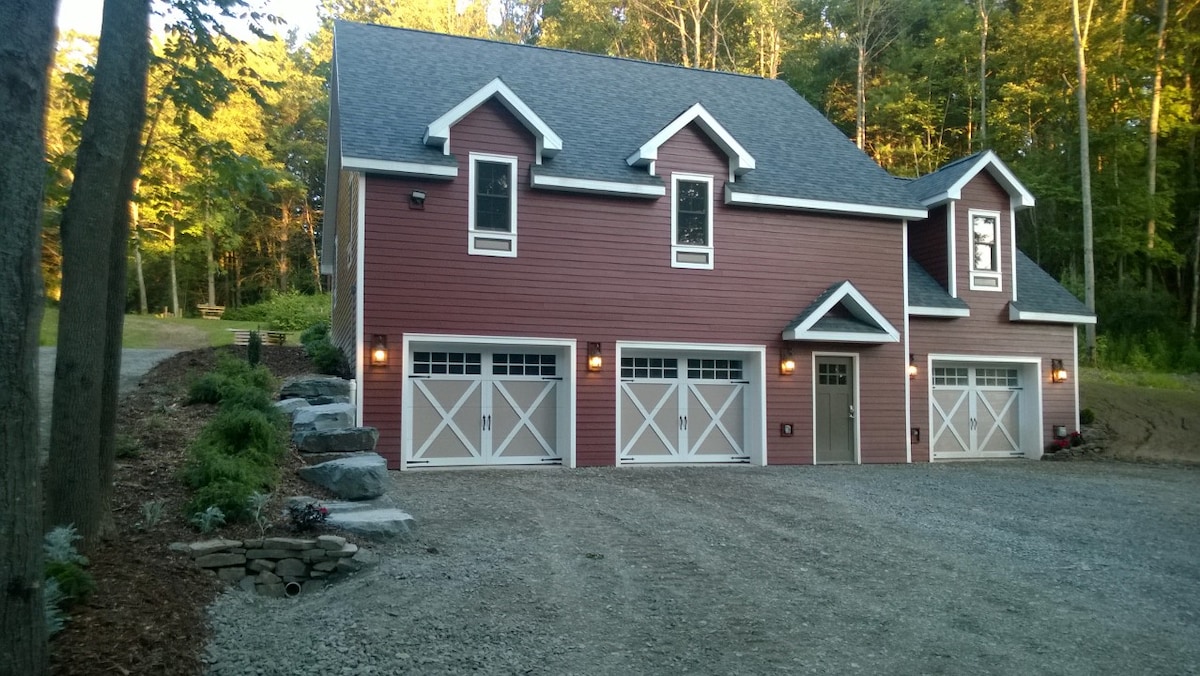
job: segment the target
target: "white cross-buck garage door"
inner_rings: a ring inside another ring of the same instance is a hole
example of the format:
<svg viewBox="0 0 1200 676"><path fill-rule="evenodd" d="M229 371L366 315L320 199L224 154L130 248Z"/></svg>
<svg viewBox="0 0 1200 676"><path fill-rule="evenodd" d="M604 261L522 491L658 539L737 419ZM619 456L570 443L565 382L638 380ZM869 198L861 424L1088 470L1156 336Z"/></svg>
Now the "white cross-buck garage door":
<svg viewBox="0 0 1200 676"><path fill-rule="evenodd" d="M750 462L751 456L748 445L753 437L748 431L748 421L753 418L750 370L746 360L732 357L643 354L631 352L622 356L620 365L619 410L619 462L624 463L708 462Z"/></svg>
<svg viewBox="0 0 1200 676"><path fill-rule="evenodd" d="M932 433L931 450L935 459L1012 457L1026 455L1026 446L1032 422L1028 420L1029 397L1036 397L1036 392L1026 392L1024 370L1020 364L962 364L935 362L932 371L932 389L930 403Z"/></svg>
<svg viewBox="0 0 1200 676"><path fill-rule="evenodd" d="M570 367L561 348L524 346L505 347L415 346L409 352L409 418L406 461L409 466L491 465L499 464L562 464L566 434L563 411L567 398L563 372Z"/></svg>

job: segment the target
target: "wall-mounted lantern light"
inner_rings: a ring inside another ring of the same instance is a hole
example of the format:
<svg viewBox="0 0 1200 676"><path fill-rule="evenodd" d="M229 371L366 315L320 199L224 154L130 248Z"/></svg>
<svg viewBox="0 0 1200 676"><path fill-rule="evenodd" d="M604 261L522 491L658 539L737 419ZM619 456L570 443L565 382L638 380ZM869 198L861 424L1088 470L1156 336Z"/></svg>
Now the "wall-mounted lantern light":
<svg viewBox="0 0 1200 676"><path fill-rule="evenodd" d="M785 347L781 349L780 372L783 375L792 375L794 372L797 365L790 347Z"/></svg>
<svg viewBox="0 0 1200 676"><path fill-rule="evenodd" d="M915 380L918 374L918 367L916 362L915 355L910 354L910 360L908 366L908 374L909 378Z"/></svg>
<svg viewBox="0 0 1200 676"><path fill-rule="evenodd" d="M601 370L603 365L601 346L601 342L589 342L587 346L588 348L588 359L587 366L589 371L593 372L597 372Z"/></svg>
<svg viewBox="0 0 1200 676"><path fill-rule="evenodd" d="M374 334L372 341L370 363L374 366L387 366L388 354L386 336L381 334Z"/></svg>
<svg viewBox="0 0 1200 676"><path fill-rule="evenodd" d="M1068 377L1068 373L1064 366L1062 359L1051 359L1051 381L1055 383L1063 383L1067 381Z"/></svg>
<svg viewBox="0 0 1200 676"><path fill-rule="evenodd" d="M417 190L413 190L410 195L410 205L414 208L420 209L424 207L425 201L427 196L425 191Z"/></svg>

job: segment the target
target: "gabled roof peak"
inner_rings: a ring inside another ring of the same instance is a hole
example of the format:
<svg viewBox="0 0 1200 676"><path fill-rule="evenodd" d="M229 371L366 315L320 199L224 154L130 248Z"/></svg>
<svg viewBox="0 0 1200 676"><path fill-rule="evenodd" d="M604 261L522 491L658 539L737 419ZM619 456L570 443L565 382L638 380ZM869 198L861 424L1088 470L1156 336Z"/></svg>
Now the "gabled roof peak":
<svg viewBox="0 0 1200 676"><path fill-rule="evenodd" d="M950 200L961 200L963 187L985 169L1021 207L1032 207L1035 203L1034 197L992 150L985 150L951 162L941 167L936 171L909 182L906 187L926 207L936 206Z"/></svg>
<svg viewBox="0 0 1200 676"><path fill-rule="evenodd" d="M423 141L426 145L441 147L444 154L449 155L450 128L488 100L495 98L537 138L537 153L539 164L541 159L552 157L563 148L562 140L501 78L497 76L426 126Z"/></svg>
<svg viewBox="0 0 1200 676"><path fill-rule="evenodd" d="M701 103L697 102L678 116L635 151L625 161L631 166L648 167L651 174L654 174L654 166L660 146L689 124L694 123L729 156L732 177L740 176L755 168L755 160L750 154L716 119Z"/></svg>
<svg viewBox="0 0 1200 676"><path fill-rule="evenodd" d="M899 342L900 332L865 297L848 279L829 287L820 295L795 319L784 330L781 337L785 340L876 343ZM838 307L844 308L848 317L838 317Z"/></svg>

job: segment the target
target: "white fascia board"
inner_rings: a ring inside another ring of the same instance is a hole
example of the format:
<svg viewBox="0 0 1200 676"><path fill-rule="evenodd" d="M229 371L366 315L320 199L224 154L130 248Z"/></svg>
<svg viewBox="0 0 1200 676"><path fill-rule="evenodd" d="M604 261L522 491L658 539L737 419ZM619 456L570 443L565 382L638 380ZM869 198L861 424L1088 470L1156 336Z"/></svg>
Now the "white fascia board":
<svg viewBox="0 0 1200 676"><path fill-rule="evenodd" d="M847 279L799 325L783 332L783 339L788 340L834 340L838 341L879 343L886 342L899 342L900 336L899 332ZM874 324L887 335L844 332L815 331L811 328L837 305L843 301L847 302L848 308L853 315L862 321Z"/></svg>
<svg viewBox="0 0 1200 676"><path fill-rule="evenodd" d="M946 308L922 306L908 306L908 315L913 316L936 317L958 318L970 316L970 310L966 308Z"/></svg>
<svg viewBox="0 0 1200 676"><path fill-rule="evenodd" d="M578 192L624 196L655 197L660 197L666 194L665 186L659 186L588 179L583 179L544 175L533 173L531 179L531 186L535 188L572 192Z"/></svg>
<svg viewBox="0 0 1200 676"><path fill-rule="evenodd" d="M365 158L341 157L342 169L372 173L443 179L456 178L458 174L458 166L369 159Z"/></svg>
<svg viewBox="0 0 1200 676"><path fill-rule="evenodd" d="M899 342L899 336L893 337L889 335L871 334L851 332L835 332L809 331L801 332L795 330L783 332L783 340L840 343L846 342L875 344Z"/></svg>
<svg viewBox="0 0 1200 676"><path fill-rule="evenodd" d="M1096 324L1096 316L1026 311L1020 310L1010 304L1009 309L1010 321L1015 321L1075 324Z"/></svg>
<svg viewBox="0 0 1200 676"><path fill-rule="evenodd" d="M461 120L489 99L496 97L537 139L540 157L552 157L563 149L562 139L522 100L499 78L498 76L426 126L423 140L426 145L440 146L445 154L449 154L450 129Z"/></svg>
<svg viewBox="0 0 1200 676"><path fill-rule="evenodd" d="M690 123L695 122L730 158L732 176L740 176L755 168L756 164L754 159L749 153L700 103L696 103L666 126L645 143L626 160L630 166L650 166L650 173L654 174L652 163L656 161L659 147Z"/></svg>
<svg viewBox="0 0 1200 676"><path fill-rule="evenodd" d="M925 219L929 213L923 209L909 209L796 198L740 192L735 191L727 183L725 204L758 207L771 207L832 213L860 215L874 217L904 219Z"/></svg>
<svg viewBox="0 0 1200 676"><path fill-rule="evenodd" d="M988 150L976 160L970 169L943 193L923 200L922 204L927 207L936 206L950 200L960 200L962 196L962 189L982 171L986 168L989 172L1011 196L1013 205L1023 207L1034 207L1035 199L1033 195L1016 177L1011 171L999 158L994 151Z"/></svg>

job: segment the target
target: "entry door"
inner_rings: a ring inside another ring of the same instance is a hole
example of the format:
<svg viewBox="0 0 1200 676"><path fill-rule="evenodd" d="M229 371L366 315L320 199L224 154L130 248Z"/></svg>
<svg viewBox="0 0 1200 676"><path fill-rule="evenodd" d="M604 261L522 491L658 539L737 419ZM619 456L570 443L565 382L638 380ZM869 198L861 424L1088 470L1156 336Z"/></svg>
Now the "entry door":
<svg viewBox="0 0 1200 676"><path fill-rule="evenodd" d="M1020 441L1021 386L1019 369L1002 365L971 366L967 365L935 365L933 369L933 388L931 402L933 433L931 447L934 454L940 457L990 457L1022 455Z"/></svg>
<svg viewBox="0 0 1200 676"><path fill-rule="evenodd" d="M622 358L620 394L620 461L624 463L639 462L745 462L749 459L745 448L746 432L746 385L743 359L635 356Z"/></svg>
<svg viewBox="0 0 1200 676"><path fill-rule="evenodd" d="M558 415L563 386L558 371L559 354L523 347L519 351L506 349L445 351L414 350L411 357L412 439L410 465L560 464Z"/></svg>
<svg viewBox="0 0 1200 676"><path fill-rule="evenodd" d="M814 417L815 441L815 462L820 463L854 463L856 459L856 399L854 387L853 358L818 356L816 360Z"/></svg>

